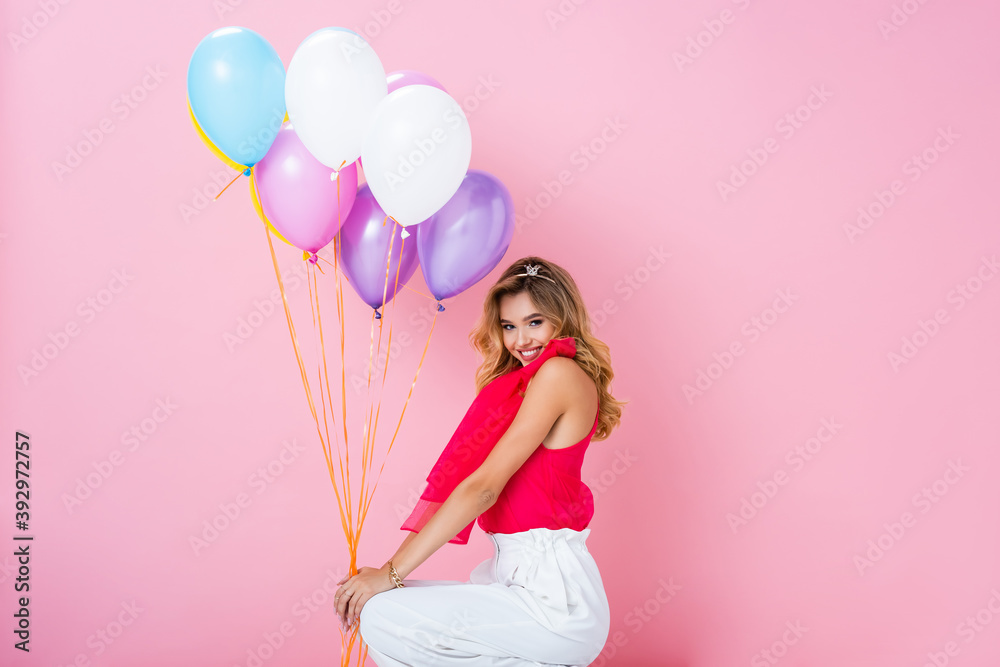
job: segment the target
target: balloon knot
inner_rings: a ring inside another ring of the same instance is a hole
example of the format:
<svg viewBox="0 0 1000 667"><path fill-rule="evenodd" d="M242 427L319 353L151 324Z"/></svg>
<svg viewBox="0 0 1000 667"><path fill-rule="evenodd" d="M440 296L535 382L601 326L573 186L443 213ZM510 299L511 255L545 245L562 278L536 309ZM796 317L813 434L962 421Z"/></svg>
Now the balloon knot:
<svg viewBox="0 0 1000 667"><path fill-rule="evenodd" d="M251 170L252 169L248 168L241 173L245 176L250 176L251 174Z"/></svg>
<svg viewBox="0 0 1000 667"><path fill-rule="evenodd" d="M315 265L318 261L319 258L317 253L313 252L314 253L306 253L307 255L307 260L311 263Z"/></svg>
<svg viewBox="0 0 1000 667"><path fill-rule="evenodd" d="M375 318L377 319L381 319L382 317L378 310L376 308L375 313Z"/></svg>
<svg viewBox="0 0 1000 667"><path fill-rule="evenodd" d="M410 236L409 232L404 227L402 231L401 232L401 237L405 239L406 238Z"/></svg>
<svg viewBox="0 0 1000 667"><path fill-rule="evenodd" d="M445 308L438 300L437 305L437 311L440 312L445 310Z"/></svg>

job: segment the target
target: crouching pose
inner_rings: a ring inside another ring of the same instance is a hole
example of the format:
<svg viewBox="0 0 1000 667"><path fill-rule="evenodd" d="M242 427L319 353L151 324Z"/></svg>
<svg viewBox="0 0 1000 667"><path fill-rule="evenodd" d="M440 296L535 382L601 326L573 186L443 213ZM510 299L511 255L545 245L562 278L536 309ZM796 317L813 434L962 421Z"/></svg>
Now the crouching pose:
<svg viewBox="0 0 1000 667"><path fill-rule="evenodd" d="M613 377L607 346L591 334L589 316L575 282L563 268L536 257L526 257L509 267L487 294L482 316L469 338L484 359L476 376L477 396L427 477L427 487L401 529L411 531L391 559L381 568L362 567L355 576L341 580L336 597L337 612L346 627L356 622L370 656L379 667L511 667L527 665L587 666L601 653L610 629L610 610L599 569L586 544L594 511L593 495L581 478L582 463L590 441L605 440L620 421L622 403L607 390ZM475 566L466 581L413 580L406 577L445 543L466 544L475 522L486 532L494 548L492 557Z"/></svg>

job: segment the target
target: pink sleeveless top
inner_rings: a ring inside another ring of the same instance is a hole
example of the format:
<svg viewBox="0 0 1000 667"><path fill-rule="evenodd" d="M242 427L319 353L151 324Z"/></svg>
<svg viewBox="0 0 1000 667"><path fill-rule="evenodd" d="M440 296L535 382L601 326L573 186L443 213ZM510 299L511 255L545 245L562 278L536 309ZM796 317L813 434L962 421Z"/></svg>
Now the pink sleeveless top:
<svg viewBox="0 0 1000 667"><path fill-rule="evenodd" d="M476 521L485 532L510 533L540 528L581 530L589 525L594 513L593 495L581 478L582 461L598 423L599 411L590 433L574 445L559 449L550 449L541 444L511 477L493 505L451 539L451 543L466 544ZM482 389L427 477L428 485L411 514L400 528L418 532L447 498L453 489L482 463L510 425L523 400L523 394L530 379L547 359L557 355L573 358L577 352L573 337L551 338L538 356L530 362L495 379Z"/></svg>

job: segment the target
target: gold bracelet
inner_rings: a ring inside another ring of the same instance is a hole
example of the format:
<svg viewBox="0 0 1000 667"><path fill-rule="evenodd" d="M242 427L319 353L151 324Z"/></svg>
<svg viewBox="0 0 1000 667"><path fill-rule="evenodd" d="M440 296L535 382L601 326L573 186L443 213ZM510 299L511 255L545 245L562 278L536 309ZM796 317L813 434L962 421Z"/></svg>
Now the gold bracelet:
<svg viewBox="0 0 1000 667"><path fill-rule="evenodd" d="M397 572L391 561L388 561L389 569L389 573L390 577L396 588L400 588L404 587L404 585L399 577Z"/></svg>

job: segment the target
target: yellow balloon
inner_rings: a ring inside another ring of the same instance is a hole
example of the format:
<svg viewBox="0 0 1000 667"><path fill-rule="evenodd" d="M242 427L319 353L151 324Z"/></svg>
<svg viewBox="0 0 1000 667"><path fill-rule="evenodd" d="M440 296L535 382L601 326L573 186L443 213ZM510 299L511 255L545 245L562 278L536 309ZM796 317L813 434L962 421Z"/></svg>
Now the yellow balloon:
<svg viewBox="0 0 1000 667"><path fill-rule="evenodd" d="M196 118L191 107L189 99L188 101L188 107L191 120L201 139L210 150L220 159L229 166L237 171L242 172L246 170L247 166L236 163L221 151L207 136L201 127Z"/></svg>
<svg viewBox="0 0 1000 667"><path fill-rule="evenodd" d="M210 150L220 159L229 166L234 169L241 172L245 171L249 167L237 163L232 160L221 151L206 135L197 120L190 105L190 101L188 99L188 107L191 120L201 139ZM263 211L259 199L256 188L253 168L251 168L250 181L250 190L252 202L255 210L260 218L275 236L288 245L293 245L279 233L269 221ZM286 111L285 122L289 119Z"/></svg>
<svg viewBox="0 0 1000 667"><path fill-rule="evenodd" d="M263 211L259 199L256 187L255 178L255 170L251 168L250 183L250 190L252 202L255 210L260 218L270 230L275 235L284 242L289 245L293 245L279 233L269 221Z"/></svg>

